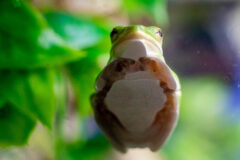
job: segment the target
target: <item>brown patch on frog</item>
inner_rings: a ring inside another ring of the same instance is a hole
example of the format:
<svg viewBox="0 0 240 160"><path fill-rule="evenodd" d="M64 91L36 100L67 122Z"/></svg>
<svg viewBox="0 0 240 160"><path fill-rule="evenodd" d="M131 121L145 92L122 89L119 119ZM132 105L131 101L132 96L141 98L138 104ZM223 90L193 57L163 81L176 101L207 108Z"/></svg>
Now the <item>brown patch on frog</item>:
<svg viewBox="0 0 240 160"><path fill-rule="evenodd" d="M115 146L119 151L124 152L126 152L125 139L129 134L125 127L123 126L119 120L112 112L108 110L107 106L105 103L105 98L108 92L111 88L114 82L119 80L124 79L125 75L128 73L139 71L139 63L134 60L125 58L118 58L106 66L100 76L106 82L105 85L102 90L93 95L92 94L91 100L94 111L94 115L97 123L104 133L108 138L114 147Z"/></svg>
<svg viewBox="0 0 240 160"><path fill-rule="evenodd" d="M166 101L163 108L158 112L155 118L155 120L150 128L154 126L155 126L156 134L155 136L149 136L153 139L150 140L152 143L150 147L151 151L155 151L161 147L167 139L167 138L170 134L174 128L178 117L178 113L176 95L175 90L169 89L166 84L165 82L160 82L160 85L163 89L166 96Z"/></svg>
<svg viewBox="0 0 240 160"><path fill-rule="evenodd" d="M171 89L176 90L177 84L172 82L173 77L171 73L169 73L170 71L167 66L164 62L160 62L162 61L158 59L153 57L140 57L139 60L143 66L144 66L146 70L151 70L149 71L153 72L157 79L159 79L160 82L166 82L166 85Z"/></svg>
<svg viewBox="0 0 240 160"><path fill-rule="evenodd" d="M109 64L106 67L101 74L101 78L105 80L106 84L105 85L113 86L111 85L116 81L123 79L127 73L136 72L140 70L140 66L139 62L136 61L131 59L123 58L119 58L113 61Z"/></svg>
<svg viewBox="0 0 240 160"><path fill-rule="evenodd" d="M108 110L104 100L108 91L109 91L110 87L105 87L103 90L91 96L91 100L94 111L94 116L96 121L98 125L104 133L108 138L114 147L120 151L125 153L126 151L126 147L124 144L124 140L123 142L122 137L124 137L126 130L123 125L122 125L118 119L113 113Z"/></svg>
<svg viewBox="0 0 240 160"><path fill-rule="evenodd" d="M166 78L168 73L165 72L164 68L159 65L157 61L152 58L145 57L141 57L139 60L144 66L146 70L149 70L153 72L159 81L160 82L160 86L163 90L166 96L166 101L164 104L163 108L157 113L154 121L149 129L147 129L145 134L148 135L145 137L150 137L145 140L149 142L150 142L150 150L155 151L161 147L167 139L171 132L175 126L178 116L178 112L176 96L176 90L170 88L167 82L166 83Z"/></svg>
<svg viewBox="0 0 240 160"><path fill-rule="evenodd" d="M111 142L116 148L122 152L126 152L126 146L134 144L135 146L142 147L150 147L151 151L155 151L162 146L174 127L178 116L177 111L177 104L175 90L169 88L168 84L166 82L166 77L161 78L167 74L158 62L151 58L145 57L141 57L138 62L131 59L119 58L110 63L103 71L101 75L106 82L102 90L93 95L91 99L94 112L95 118L99 126ZM149 71L153 72L160 83L160 87L163 88L167 100L166 101L163 108L157 113L154 121L152 125L143 133L139 135L134 135L128 132L118 119L113 113L109 111L105 103L105 98L113 83L124 78L127 73L136 72L139 71Z"/></svg>
<svg viewBox="0 0 240 160"><path fill-rule="evenodd" d="M158 64L158 62L151 59L147 57L143 57L139 58L139 60L143 66L144 66L145 70L149 70L153 72L155 72L159 71L159 68L157 62Z"/></svg>
<svg viewBox="0 0 240 160"><path fill-rule="evenodd" d="M140 70L140 64L134 60L130 59L122 58L118 58L105 67L105 68L101 74L101 78L106 81L105 85L102 90L93 95L92 94L91 100L94 111L94 115L97 123L104 133L115 147L120 151L122 152L126 152L126 148L125 144L128 136L129 134L128 132L118 119L112 112L108 110L106 105L105 102L105 98L108 92L111 88L112 84L116 81L123 79L127 73L135 72Z"/></svg>

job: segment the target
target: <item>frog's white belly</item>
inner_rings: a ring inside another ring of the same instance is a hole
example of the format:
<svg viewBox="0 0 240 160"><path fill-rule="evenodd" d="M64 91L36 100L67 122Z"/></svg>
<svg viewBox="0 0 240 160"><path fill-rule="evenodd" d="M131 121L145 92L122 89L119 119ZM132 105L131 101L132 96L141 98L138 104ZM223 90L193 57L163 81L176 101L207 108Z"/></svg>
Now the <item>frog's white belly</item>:
<svg viewBox="0 0 240 160"><path fill-rule="evenodd" d="M113 84L111 88L106 97L105 102L109 110L114 113L126 129L131 132L138 133L145 131L149 127L150 127L154 120L155 116L163 107L166 100L166 97L162 89L159 84L159 80L155 79L152 75L145 71L141 71L139 72L133 73L126 75L125 79L117 81Z"/></svg>

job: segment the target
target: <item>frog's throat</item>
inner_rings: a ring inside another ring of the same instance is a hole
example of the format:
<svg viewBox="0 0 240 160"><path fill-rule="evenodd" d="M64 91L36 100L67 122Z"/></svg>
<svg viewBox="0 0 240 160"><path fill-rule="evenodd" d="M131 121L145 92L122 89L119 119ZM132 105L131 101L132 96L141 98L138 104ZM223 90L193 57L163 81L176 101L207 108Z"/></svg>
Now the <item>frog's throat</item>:
<svg viewBox="0 0 240 160"><path fill-rule="evenodd" d="M116 47L115 46L114 53L114 57L117 58L128 58L132 59L137 60L141 57L156 57L160 58L160 57L162 54L162 49L156 46L150 42L144 39L130 39L132 40L127 40L123 42Z"/></svg>
<svg viewBox="0 0 240 160"><path fill-rule="evenodd" d="M120 58L118 57L125 58L130 58L136 60L137 60L141 57L157 57L163 60L163 56L161 44L148 35L143 33L133 33L135 34L131 34L119 40L112 48L111 52L113 60L115 58Z"/></svg>
<svg viewBox="0 0 240 160"><path fill-rule="evenodd" d="M137 39L143 39L148 41L153 44L157 47L161 48L162 46L162 44L155 39L149 35L141 31L136 31L138 32L134 32L123 36L124 37L119 38L119 40L113 44L113 49L116 46L120 45L123 42L128 40Z"/></svg>

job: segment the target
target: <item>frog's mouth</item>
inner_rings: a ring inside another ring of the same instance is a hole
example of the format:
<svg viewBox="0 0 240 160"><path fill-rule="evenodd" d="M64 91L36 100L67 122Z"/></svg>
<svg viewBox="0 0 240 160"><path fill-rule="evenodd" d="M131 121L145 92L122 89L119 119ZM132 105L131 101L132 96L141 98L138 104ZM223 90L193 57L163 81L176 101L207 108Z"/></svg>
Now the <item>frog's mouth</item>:
<svg viewBox="0 0 240 160"><path fill-rule="evenodd" d="M141 57L161 57L162 55L162 48L160 44L150 36L144 33L140 32L136 32L128 35L118 41L118 43L113 46L112 52L114 53L114 57L118 58L119 57L126 58L130 58L136 60L137 60Z"/></svg>

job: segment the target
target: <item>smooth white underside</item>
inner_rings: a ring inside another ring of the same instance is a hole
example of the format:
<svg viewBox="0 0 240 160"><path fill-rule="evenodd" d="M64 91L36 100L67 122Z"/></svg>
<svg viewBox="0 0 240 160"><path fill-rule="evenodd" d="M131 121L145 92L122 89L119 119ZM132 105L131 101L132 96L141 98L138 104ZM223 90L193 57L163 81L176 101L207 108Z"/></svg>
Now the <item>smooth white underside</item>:
<svg viewBox="0 0 240 160"><path fill-rule="evenodd" d="M169 88L176 90L180 89L179 85L171 72L171 71L167 64L160 58L163 53L162 52L162 48L159 44L151 43L153 42L146 40L148 39L129 39L131 40L127 40L118 45L114 50L115 56L116 57L111 60L114 60L121 57L122 58L129 58L138 61L140 57L149 57L154 58L160 63L158 64L165 67L163 67L168 73L169 74L164 76L168 76L168 79L164 81L167 82L169 86Z"/></svg>
<svg viewBox="0 0 240 160"><path fill-rule="evenodd" d="M155 80L156 79L153 73L152 72L144 71L137 71L139 72L134 72L126 74L124 79L126 80L130 80L145 79L154 79Z"/></svg>
<svg viewBox="0 0 240 160"><path fill-rule="evenodd" d="M159 57L162 52L162 48L157 46L153 44L147 40L143 39L130 39L132 40L127 40L123 42L117 47L115 49L115 54L116 58L118 57L134 59L134 60L138 60L141 57Z"/></svg>
<svg viewBox="0 0 240 160"><path fill-rule="evenodd" d="M137 133L145 131L153 123L156 113L162 109L166 100L166 97L162 89L159 84L159 81L155 79L151 74L145 71L141 71L135 73L127 74L126 78L123 80L116 81L112 86L110 90L107 94L105 101L108 109L117 116L117 117L123 125L128 131Z"/></svg>

